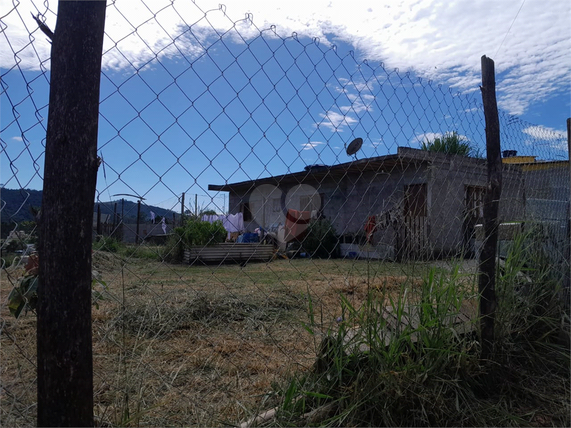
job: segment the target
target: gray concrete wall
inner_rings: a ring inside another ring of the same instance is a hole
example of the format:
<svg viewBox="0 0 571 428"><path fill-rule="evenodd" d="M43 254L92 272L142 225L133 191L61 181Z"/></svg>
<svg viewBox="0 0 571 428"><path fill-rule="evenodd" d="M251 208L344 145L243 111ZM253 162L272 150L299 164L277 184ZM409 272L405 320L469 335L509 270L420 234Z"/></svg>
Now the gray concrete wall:
<svg viewBox="0 0 571 428"><path fill-rule="evenodd" d="M533 199L540 199L558 201L569 201L570 195L570 181L568 164L563 163L559 166L544 169L524 170L525 183L526 187L526 197Z"/></svg>
<svg viewBox="0 0 571 428"><path fill-rule="evenodd" d="M538 169L524 170L524 174L526 193L526 219L530 220L561 221L567 221L569 214L570 184L569 172L567 163L563 163L550 167L545 166L542 170L538 164Z"/></svg>
<svg viewBox="0 0 571 428"><path fill-rule="evenodd" d="M443 156L436 159L429 168L430 174L428 194L429 203L430 241L434 251L453 254L461 251L463 242L463 227L465 208L466 186L487 187L487 168L483 160L454 156ZM502 190L499 211L500 222L513 221L522 221L525 217L525 205L523 176L519 168L505 165L502 176Z"/></svg>

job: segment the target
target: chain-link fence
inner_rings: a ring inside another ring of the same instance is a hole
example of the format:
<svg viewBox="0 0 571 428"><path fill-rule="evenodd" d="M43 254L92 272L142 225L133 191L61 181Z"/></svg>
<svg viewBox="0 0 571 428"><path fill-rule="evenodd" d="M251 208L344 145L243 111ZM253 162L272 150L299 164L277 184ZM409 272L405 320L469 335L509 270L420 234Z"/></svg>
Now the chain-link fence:
<svg viewBox="0 0 571 428"><path fill-rule="evenodd" d="M97 424L194 425L230 424L248 418L279 402L275 386L312 367L320 337L306 327L310 320L324 332L343 321L339 295L357 307L372 289L396 290L419 279L426 266L447 266L446 260L460 260L462 273L474 275L482 241L483 199L487 183L484 120L478 87L467 95L357 57L353 52L341 52L336 46L296 34L284 38L275 28L257 28L251 16L234 22L222 7L204 12L197 3L139 3L129 6L115 1L108 5L101 91L98 153L103 162L99 168L94 216L93 307L95 410ZM36 218L40 209L49 86L49 42L29 13L53 29L55 3L17 3L1 17L2 41L2 267L2 424L30 425L35 423L35 319L30 299L13 303L9 295L33 269ZM500 111L503 176L499 254L506 257L516 235L533 223L555 276L563 283L569 271L569 166L566 136Z"/></svg>

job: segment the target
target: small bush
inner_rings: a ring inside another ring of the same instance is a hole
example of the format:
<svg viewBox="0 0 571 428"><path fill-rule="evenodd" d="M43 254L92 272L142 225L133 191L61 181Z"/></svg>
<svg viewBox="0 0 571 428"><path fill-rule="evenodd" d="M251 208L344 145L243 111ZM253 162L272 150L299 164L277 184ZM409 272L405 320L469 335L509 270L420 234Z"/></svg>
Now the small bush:
<svg viewBox="0 0 571 428"><path fill-rule="evenodd" d="M183 241L187 246L197 245L202 246L207 245L211 245L224 242L227 235L227 233L221 221L218 221L211 223L194 219L191 219L184 224Z"/></svg>
<svg viewBox="0 0 571 428"><path fill-rule="evenodd" d="M102 236L98 236L98 239L95 240L93 244L93 249L96 250L109 252L114 253L118 253L122 245L123 244L113 237Z"/></svg>
<svg viewBox="0 0 571 428"><path fill-rule="evenodd" d="M336 257L338 252L338 246L339 240L335 229L332 223L327 219L319 219L321 220L312 221L309 225L305 239L303 241L302 245L305 251L313 257L320 258L325 258Z"/></svg>
<svg viewBox="0 0 571 428"><path fill-rule="evenodd" d="M196 245L202 246L225 242L227 232L220 221L211 223L192 218L189 218L182 227L175 228L169 237L161 253L161 258L166 261L172 263L180 263L183 259L185 247Z"/></svg>

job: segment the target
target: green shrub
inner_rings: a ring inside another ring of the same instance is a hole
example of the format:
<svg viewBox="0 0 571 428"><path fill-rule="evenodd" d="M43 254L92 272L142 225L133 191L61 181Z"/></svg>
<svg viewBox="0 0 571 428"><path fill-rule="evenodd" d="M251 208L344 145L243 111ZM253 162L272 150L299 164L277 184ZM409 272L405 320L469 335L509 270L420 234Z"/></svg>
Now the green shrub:
<svg viewBox="0 0 571 428"><path fill-rule="evenodd" d="M199 246L211 245L224 242L228 233L223 226L222 222L218 221L211 223L192 218L188 218L183 226L175 228L172 233L168 238L166 244L163 248L161 254L161 258L166 261L172 263L180 263L183 259L185 247L196 245Z"/></svg>
<svg viewBox="0 0 571 428"><path fill-rule="evenodd" d="M184 231L182 236L184 244L188 246L196 245L200 246L211 245L224 242L228 233L223 226L222 222L218 221L211 223L194 219L189 219L184 226Z"/></svg>
<svg viewBox="0 0 571 428"><path fill-rule="evenodd" d="M115 238L106 236L99 236L93 243L93 249L96 250L109 252L113 253L117 253L120 249L123 244Z"/></svg>
<svg viewBox="0 0 571 428"><path fill-rule="evenodd" d="M321 219L319 220L313 221L309 224L306 237L304 239L302 245L305 251L313 257L320 258L325 258L336 257L338 252L338 246L339 240L335 229L332 223L327 219Z"/></svg>

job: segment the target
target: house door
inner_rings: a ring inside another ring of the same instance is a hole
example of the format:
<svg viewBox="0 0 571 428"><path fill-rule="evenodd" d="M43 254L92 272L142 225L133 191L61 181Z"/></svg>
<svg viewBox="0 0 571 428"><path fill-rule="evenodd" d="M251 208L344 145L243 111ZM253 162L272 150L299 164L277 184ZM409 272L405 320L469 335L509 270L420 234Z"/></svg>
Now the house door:
<svg viewBox="0 0 571 428"><path fill-rule="evenodd" d="M426 184L405 185L404 198L404 214L403 237L402 242L403 258L413 260L427 258L430 253L428 223L427 188Z"/></svg>
<svg viewBox="0 0 571 428"><path fill-rule="evenodd" d="M475 257L475 226L479 224L483 224L483 216L484 196L486 191L485 187L475 186L465 186L465 211L463 225L463 246L466 257Z"/></svg>

